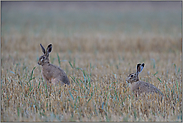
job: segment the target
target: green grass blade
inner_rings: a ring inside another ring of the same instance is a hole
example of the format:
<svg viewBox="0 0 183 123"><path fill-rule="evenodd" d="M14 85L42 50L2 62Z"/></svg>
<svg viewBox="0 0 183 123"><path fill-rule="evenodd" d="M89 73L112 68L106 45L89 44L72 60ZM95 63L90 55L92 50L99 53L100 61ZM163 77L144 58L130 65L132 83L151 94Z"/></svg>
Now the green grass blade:
<svg viewBox="0 0 183 123"><path fill-rule="evenodd" d="M30 80L34 79L32 78L33 74L33 72L36 67L35 66L31 72L30 79Z"/></svg>
<svg viewBox="0 0 183 123"><path fill-rule="evenodd" d="M163 82L161 80L158 76L157 78L160 82L161 83Z"/></svg>
<svg viewBox="0 0 183 123"><path fill-rule="evenodd" d="M158 72L158 71L154 74L153 73L154 77Z"/></svg>
<svg viewBox="0 0 183 123"><path fill-rule="evenodd" d="M174 65L175 70L176 76L177 74L177 67L175 63Z"/></svg>
<svg viewBox="0 0 183 123"><path fill-rule="evenodd" d="M152 62L153 66L153 69L155 69L156 65L154 64L156 64L154 59L151 59L153 63Z"/></svg>
<svg viewBox="0 0 183 123"><path fill-rule="evenodd" d="M74 100L74 98L71 92L70 91L69 89L69 93L72 99Z"/></svg>
<svg viewBox="0 0 183 123"><path fill-rule="evenodd" d="M10 73L15 74L13 71L10 71Z"/></svg>
<svg viewBox="0 0 183 123"><path fill-rule="evenodd" d="M84 84L86 89L88 89L88 88L85 83L81 82L83 81L80 79L79 79L81 83L82 83Z"/></svg>
<svg viewBox="0 0 183 123"><path fill-rule="evenodd" d="M17 107L17 112L19 118L20 115L20 107Z"/></svg>
<svg viewBox="0 0 183 123"><path fill-rule="evenodd" d="M179 100L179 92L178 81L176 79L176 83L178 95L178 102Z"/></svg>
<svg viewBox="0 0 183 123"><path fill-rule="evenodd" d="M57 57L59 65L61 68L61 63L60 58L57 52Z"/></svg>
<svg viewBox="0 0 183 123"><path fill-rule="evenodd" d="M78 97L77 95L75 101L74 105L74 109L76 109L77 106L76 105Z"/></svg>
<svg viewBox="0 0 183 123"><path fill-rule="evenodd" d="M117 94L116 90L114 91L118 101L119 101L119 98Z"/></svg>
<svg viewBox="0 0 183 123"><path fill-rule="evenodd" d="M71 62L69 61L70 66L73 68L74 68Z"/></svg>
<svg viewBox="0 0 183 123"><path fill-rule="evenodd" d="M93 96L93 92L91 92L91 96L86 103L87 105L88 103L91 99Z"/></svg>

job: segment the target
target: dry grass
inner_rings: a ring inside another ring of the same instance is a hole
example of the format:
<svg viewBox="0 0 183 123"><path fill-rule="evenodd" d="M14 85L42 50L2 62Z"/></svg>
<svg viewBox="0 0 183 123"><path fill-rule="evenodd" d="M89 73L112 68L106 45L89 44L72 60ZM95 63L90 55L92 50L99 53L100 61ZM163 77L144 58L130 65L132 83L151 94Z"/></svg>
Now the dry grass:
<svg viewBox="0 0 183 123"><path fill-rule="evenodd" d="M173 47L167 48L170 46L171 38L168 44L166 42L167 50L172 48L172 52L151 51L149 52L144 49L140 49L132 43L136 52L125 51L123 48L127 48L122 45L118 52L115 47L115 43L120 44L120 40L115 40L113 45L111 41L111 48L108 41L104 41L100 44L99 38L85 38L88 43L80 43L84 46L77 47L74 43L70 43L72 39L67 39L68 43L57 45L56 41L53 41L53 50L50 56L50 60L55 64L59 66L57 52L61 62L61 66L67 73L72 82L71 86L65 88L58 86L48 88L45 84L42 79L40 66L37 66L37 58L42 54L38 43L34 45L30 43L29 47L21 50L22 45L16 45L20 50L13 51L10 44L9 46L3 45L2 58L2 121L48 121L52 120L65 121L175 121L173 120L180 121L181 113L182 96L181 85L181 71L180 50L174 49ZM146 66L140 76L142 80L152 83L162 91L166 95L162 102L155 100L148 104L145 100L137 100L131 96L128 86L125 81L126 78L129 73L135 71L136 64L140 62L145 62ZM162 47L165 41L157 38L157 40L161 40L158 47ZM83 37L78 37L78 42L83 42ZM65 50L71 48L71 53ZM31 75L31 72L35 66L35 69ZM130 46L126 40L127 46ZM46 41L44 45L49 44ZM95 43L98 47L95 49ZM143 42L139 38L138 41ZM177 43L180 42L178 39ZM101 40L106 40L102 38ZM89 43L93 41L94 43ZM174 41L173 43L177 45Z"/></svg>
<svg viewBox="0 0 183 123"><path fill-rule="evenodd" d="M44 27L39 34L38 34L28 27L24 27L25 31L19 30L10 27L8 32L6 28L10 22L4 22L3 27L1 60L2 64L1 73L1 121L182 121L182 94L181 55L181 37L178 35L158 34L149 32L145 33L132 35L134 32L126 34L122 32L91 31L93 33L82 33L76 32L67 36L58 33L49 28L45 32ZM41 43L46 47L49 43L53 43L53 49L50 58L51 63L61 67L67 74L71 81L71 85L66 87L46 85L41 75L41 66L37 66L37 60L42 53L39 44ZM165 96L161 101L157 95L148 95L136 98L130 91L128 85L125 80L128 74L136 71L136 64L145 62L145 67L140 75L140 79L153 84L161 90Z"/></svg>

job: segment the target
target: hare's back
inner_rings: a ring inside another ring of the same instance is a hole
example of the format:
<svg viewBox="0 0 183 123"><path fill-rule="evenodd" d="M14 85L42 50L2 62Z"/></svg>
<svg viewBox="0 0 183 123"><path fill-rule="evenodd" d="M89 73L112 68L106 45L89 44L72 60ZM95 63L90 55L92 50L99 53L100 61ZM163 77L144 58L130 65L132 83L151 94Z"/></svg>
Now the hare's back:
<svg viewBox="0 0 183 123"><path fill-rule="evenodd" d="M140 93L144 92L149 93L153 92L157 93L161 93L159 89L153 85L149 83L143 81L139 81L136 85L136 89L135 87L136 90L133 91L138 91Z"/></svg>

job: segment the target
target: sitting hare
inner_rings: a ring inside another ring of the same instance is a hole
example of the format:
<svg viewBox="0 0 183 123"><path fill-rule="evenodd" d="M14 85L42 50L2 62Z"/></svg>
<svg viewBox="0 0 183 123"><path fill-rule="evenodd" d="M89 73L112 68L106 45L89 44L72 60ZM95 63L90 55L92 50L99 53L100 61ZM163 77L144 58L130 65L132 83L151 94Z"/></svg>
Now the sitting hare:
<svg viewBox="0 0 183 123"><path fill-rule="evenodd" d="M158 94L163 96L162 92L156 87L153 85L149 83L142 81L140 81L138 76L141 71L142 71L144 67L144 63L142 64L137 64L137 71L138 72L134 73L129 74L129 75L126 80L126 83L127 81L130 85L131 91L135 93L136 94L140 94L144 92L147 93L158 93Z"/></svg>
<svg viewBox="0 0 183 123"><path fill-rule="evenodd" d="M60 68L52 64L50 64L49 59L49 54L52 50L52 44L49 44L46 50L46 52L44 48L40 43L41 49L42 47L42 52L45 54L43 55L39 58L38 64L42 66L42 75L44 79L47 83L58 84L60 81L61 85L67 84L68 86L70 83L70 82L65 72Z"/></svg>

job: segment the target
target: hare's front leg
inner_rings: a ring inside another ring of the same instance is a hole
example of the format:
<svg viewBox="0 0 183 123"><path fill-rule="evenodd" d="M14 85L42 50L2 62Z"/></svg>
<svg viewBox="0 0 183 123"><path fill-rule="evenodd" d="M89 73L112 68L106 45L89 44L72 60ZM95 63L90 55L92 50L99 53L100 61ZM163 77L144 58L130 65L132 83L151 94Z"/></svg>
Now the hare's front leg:
<svg viewBox="0 0 183 123"><path fill-rule="evenodd" d="M52 80L47 79L42 73L43 81L44 79L47 84L52 82L50 81Z"/></svg>

